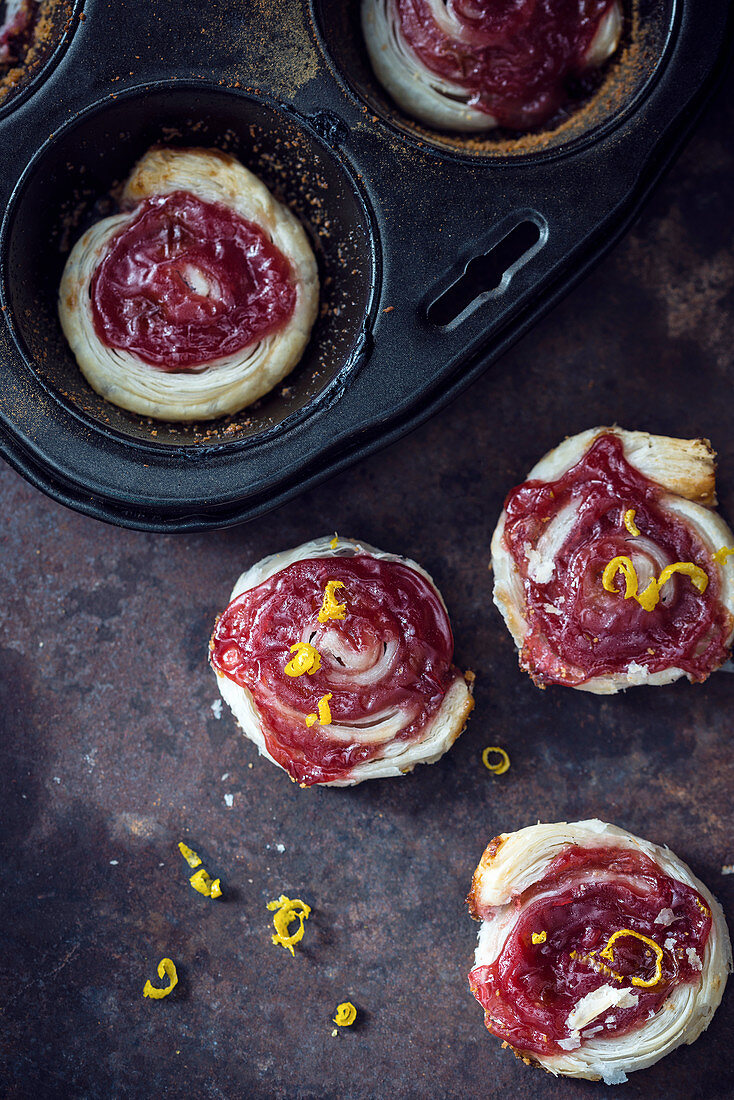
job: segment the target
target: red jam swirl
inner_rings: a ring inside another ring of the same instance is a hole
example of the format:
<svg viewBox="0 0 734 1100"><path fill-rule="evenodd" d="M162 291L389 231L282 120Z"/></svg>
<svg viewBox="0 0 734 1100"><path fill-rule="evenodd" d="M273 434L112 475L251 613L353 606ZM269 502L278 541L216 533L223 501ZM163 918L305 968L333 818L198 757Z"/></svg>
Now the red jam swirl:
<svg viewBox="0 0 734 1100"><path fill-rule="evenodd" d="M529 627L519 660L537 683L581 684L594 677L625 672L632 661L654 673L672 667L683 669L693 680L702 681L727 659L731 617L720 601L718 570L708 549L684 520L665 507L663 490L626 462L621 440L613 433L599 436L583 458L556 482L528 481L512 490L507 498L504 540L522 577ZM676 575L666 584L656 607L648 612L634 598L624 599L624 580L618 573L613 593L605 590L601 581L605 567L617 555L648 562L656 578L664 564L690 561L701 567L708 575L708 587L701 594L686 576ZM530 578L528 557L554 518L575 501L578 507L574 522L554 560L554 571L546 584ZM631 536L623 522L626 511L633 508L640 537Z"/></svg>
<svg viewBox="0 0 734 1100"><path fill-rule="evenodd" d="M568 846L552 861L542 879L512 900L519 916L494 963L473 968L469 976L471 990L484 1009L488 1030L521 1051L544 1055L567 1053L558 1041L575 1039L565 1020L581 999L604 984L628 990L639 998L634 1006L607 1009L579 1031L581 1043L595 1035L620 1036L639 1028L659 1008L677 985L698 983L712 923L709 907L695 889L665 874L652 859L635 850L615 847L594 849ZM636 937L626 936L615 940L612 963L598 958L613 934L624 927L654 940L663 949L661 981L647 989L631 983L631 976L650 981L655 975L653 951ZM600 963L622 975L622 983L601 969ZM532 944L532 933L546 932L545 942ZM481 915L491 918L491 908Z"/></svg>
<svg viewBox="0 0 734 1100"><path fill-rule="evenodd" d="M441 703L449 687L460 674L452 663L453 639L448 617L438 594L421 574L399 562L362 556L300 560L233 600L217 622L211 644L212 667L252 693L258 711L269 754L303 787L345 778L354 768L384 751L385 743L361 743L357 735L392 715L399 730L390 740L408 742L418 737ZM321 655L321 667L316 673L290 677L283 670L293 656L290 647L300 641L309 641ZM318 622L327 581L344 582L334 593L346 607L346 618ZM318 702L328 693L333 726L305 725L305 715L318 713Z"/></svg>
<svg viewBox="0 0 734 1100"><path fill-rule="evenodd" d="M259 227L219 202L206 202L188 192L180 191L143 200L131 221L113 238L90 283L94 330L106 346L127 351L152 366L165 372L180 372L204 367L215 360L238 352L281 328L294 313L296 292L290 262Z"/></svg>
<svg viewBox="0 0 734 1100"><path fill-rule="evenodd" d="M467 89L471 106L493 116L501 126L520 130L539 125L553 116L567 98L568 79L579 76L585 68L585 57L604 16L613 6L614 0L449 0L447 6L454 21L461 25L461 36L450 37L433 15L429 0L395 0L403 36L422 63L434 73Z"/></svg>

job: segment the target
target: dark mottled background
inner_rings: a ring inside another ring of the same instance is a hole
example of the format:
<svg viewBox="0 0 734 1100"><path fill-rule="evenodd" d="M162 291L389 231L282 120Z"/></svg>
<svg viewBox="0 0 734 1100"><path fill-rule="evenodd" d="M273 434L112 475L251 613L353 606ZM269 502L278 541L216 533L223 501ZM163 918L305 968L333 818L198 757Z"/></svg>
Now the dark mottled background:
<svg viewBox="0 0 734 1100"><path fill-rule="evenodd" d="M471 1097L570 1098L606 1094L605 1086L555 1080L523 1066L487 1034L466 983L476 935L463 901L476 862L490 836L537 821L598 815L674 848L714 890L734 918L734 877L722 877L722 865L734 862L732 737L734 677L718 673L705 685L635 690L607 701L560 688L540 693L518 670L512 644L490 602L489 540L504 494L562 436L604 421L682 436L708 435L719 453L721 509L734 521L734 434L732 424L734 296L733 79L728 79L688 148L629 236L587 281L457 402L412 436L257 523L234 530L188 537L146 535L107 527L50 503L3 465L0 471L2 797L2 972L0 1043L2 1093L12 1097ZM227 712L218 717L216 683L205 662L208 632L238 573L260 556L335 529L420 560L436 576L453 616L459 662L477 670L477 707L467 731L446 759L400 780L374 782L350 791L297 789L238 735ZM633 1079L616 1095L693 1100L734 1096L730 1064L734 989L730 990L706 1035ZM271 945L267 901L282 892L308 900L314 910L296 958ZM176 844L186 837L225 884L225 899L213 903L192 892ZM142 986L164 954L178 963L181 984L165 1002L142 1000ZM481 767L480 752L487 743L507 746L513 768L498 780ZM359 1006L359 1024L333 1038L330 1016L345 998Z"/></svg>

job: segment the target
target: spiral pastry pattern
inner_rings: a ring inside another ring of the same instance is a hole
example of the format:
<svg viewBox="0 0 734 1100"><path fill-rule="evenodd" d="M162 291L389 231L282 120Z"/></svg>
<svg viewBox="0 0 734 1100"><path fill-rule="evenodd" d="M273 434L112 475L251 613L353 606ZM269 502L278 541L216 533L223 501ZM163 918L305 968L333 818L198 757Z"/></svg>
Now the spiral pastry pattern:
<svg viewBox="0 0 734 1100"><path fill-rule="evenodd" d="M82 235L69 256L60 285L59 314L65 336L88 383L107 400L133 412L168 420L209 419L239 411L272 389L300 360L318 309L317 266L304 231L291 212L275 200L262 182L232 157L216 150L161 148L151 149L135 166L121 194L122 213L100 220Z"/></svg>
<svg viewBox="0 0 734 1100"><path fill-rule="evenodd" d="M475 873L468 901L472 917L482 923L469 987L485 1010L486 1027L526 1060L557 1074L616 1083L626 1080L627 1073L653 1064L680 1044L693 1042L704 1031L721 999L731 965L731 945L721 906L688 867L670 851L596 819L572 823L540 824L495 838L488 846Z"/></svg>
<svg viewBox="0 0 734 1100"><path fill-rule="evenodd" d="M734 630L734 554L734 535L714 510L714 454L706 440L678 440L619 429L596 428L567 440L532 469L527 481L510 492L492 540L494 598L520 650L520 662L538 684L561 683L596 693L611 693L636 684L664 684L685 675L691 680L703 680L728 658Z"/></svg>
<svg viewBox="0 0 734 1100"><path fill-rule="evenodd" d="M414 563L346 540L324 538L259 563L239 580L213 634L210 654L221 692L248 737L299 784L349 785L367 778L404 773L420 762L432 762L447 750L463 728L473 704L465 679L453 664L453 638L445 606L429 576Z"/></svg>
<svg viewBox="0 0 734 1100"><path fill-rule="evenodd" d="M617 49L622 29L622 9L619 0L525 0L513 3L481 0L362 0L362 28L370 59L377 78L399 106L416 119L436 128L466 132L488 130L498 125L520 130L540 125L553 116L567 97L567 82L600 65Z"/></svg>

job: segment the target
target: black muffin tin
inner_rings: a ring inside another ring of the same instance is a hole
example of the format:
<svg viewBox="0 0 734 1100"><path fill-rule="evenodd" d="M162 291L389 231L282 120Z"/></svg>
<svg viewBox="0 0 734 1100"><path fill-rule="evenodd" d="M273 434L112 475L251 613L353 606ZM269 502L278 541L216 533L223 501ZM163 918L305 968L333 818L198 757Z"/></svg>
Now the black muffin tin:
<svg viewBox="0 0 734 1100"><path fill-rule="evenodd" d="M541 134L465 139L430 133L407 120L387 100L372 78L359 35L358 4L344 0L157 3L90 0L76 14L46 73L0 113L0 196L5 213L0 238L0 359L4 371L0 403L0 448L11 464L50 496L90 515L137 529L176 531L223 526L256 516L359 457L397 438L459 392L546 311L616 241L688 133L721 68L731 31L731 6L721 0L641 0L628 15L624 50L608 67L597 90ZM56 292L69 247L89 222L109 212L109 193L150 145L159 142L224 148L237 156L301 217L314 242L322 283L322 309L303 360L283 384L243 414L206 424L176 425L139 418L105 402L88 388L63 340L56 314Z"/></svg>

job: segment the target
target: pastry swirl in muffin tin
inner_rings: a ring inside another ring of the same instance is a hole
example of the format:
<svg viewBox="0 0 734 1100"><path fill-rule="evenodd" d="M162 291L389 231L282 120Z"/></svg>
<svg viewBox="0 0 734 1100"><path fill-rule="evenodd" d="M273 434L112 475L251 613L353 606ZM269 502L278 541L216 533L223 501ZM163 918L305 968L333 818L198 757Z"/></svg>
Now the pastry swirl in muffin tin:
<svg viewBox="0 0 734 1100"><path fill-rule="evenodd" d="M97 392L118 406L163 420L204 420L235 413L269 392L297 364L307 343L318 308L318 278L316 262L303 229L290 211L275 199L257 177L234 158L216 150L155 148L137 162L120 196L123 212L96 223L77 241L66 264L59 292L59 312L63 330L85 377ZM116 269L107 276L107 312L100 321L100 280L114 261ZM109 307L115 310L114 338L110 336ZM161 200L166 197L175 204L170 215ZM268 311L278 310L275 324L268 324ZM213 240L205 236L209 225L218 234ZM155 358L146 357L144 348L154 346ZM196 352L196 343L211 350ZM226 351L225 338L234 346ZM238 275L229 270L236 262Z"/></svg>

